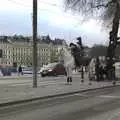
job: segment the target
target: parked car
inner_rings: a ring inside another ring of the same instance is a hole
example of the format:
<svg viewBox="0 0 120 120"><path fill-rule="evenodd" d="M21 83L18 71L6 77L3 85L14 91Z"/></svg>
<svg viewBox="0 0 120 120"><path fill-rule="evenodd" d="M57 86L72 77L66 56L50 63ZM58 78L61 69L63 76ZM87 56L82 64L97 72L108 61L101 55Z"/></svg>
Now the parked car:
<svg viewBox="0 0 120 120"><path fill-rule="evenodd" d="M49 64L43 68L42 69L41 71L40 69L40 73L42 77L49 76L53 76L62 75L66 75L66 73L64 65L63 65L59 63L51 63Z"/></svg>
<svg viewBox="0 0 120 120"><path fill-rule="evenodd" d="M1 70L2 75L5 76L11 76L12 75L11 68L9 67L2 67Z"/></svg>
<svg viewBox="0 0 120 120"><path fill-rule="evenodd" d="M33 74L33 72L32 68L26 67L25 67L22 69L22 73L25 74Z"/></svg>
<svg viewBox="0 0 120 120"><path fill-rule="evenodd" d="M38 70L38 74L42 74L40 73L45 69L47 65L46 65L42 67L41 67L39 71Z"/></svg>

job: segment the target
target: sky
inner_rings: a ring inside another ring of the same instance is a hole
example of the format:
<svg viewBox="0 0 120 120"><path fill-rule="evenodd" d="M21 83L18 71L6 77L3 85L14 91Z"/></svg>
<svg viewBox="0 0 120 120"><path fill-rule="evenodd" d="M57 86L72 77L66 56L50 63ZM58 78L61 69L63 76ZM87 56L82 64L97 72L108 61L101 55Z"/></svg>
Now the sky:
<svg viewBox="0 0 120 120"><path fill-rule="evenodd" d="M101 25L98 21L91 19L86 22L82 22L82 16L78 15L79 14L72 13L68 11L65 11L63 0L38 0L38 35L45 35L49 34L53 39L57 37L58 38L65 39L68 43L73 42L75 42L76 37L81 36L82 36L83 42L85 45L89 45L90 46L96 44L105 44L108 39L108 33L104 30L103 30ZM32 35L32 0L2 0L0 6L0 35L12 35L17 34L28 35Z"/></svg>

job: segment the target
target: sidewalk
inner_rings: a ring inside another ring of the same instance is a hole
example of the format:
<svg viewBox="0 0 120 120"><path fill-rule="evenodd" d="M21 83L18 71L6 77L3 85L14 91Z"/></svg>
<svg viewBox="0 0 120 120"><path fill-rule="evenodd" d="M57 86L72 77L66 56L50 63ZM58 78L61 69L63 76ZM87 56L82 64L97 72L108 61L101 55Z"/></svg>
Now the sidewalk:
<svg viewBox="0 0 120 120"><path fill-rule="evenodd" d="M13 79L17 79L20 78L18 79L28 78L32 78L33 75L32 74L28 74L27 76L27 74L18 76L18 74L14 74L11 76L2 76L1 74L0 79L1 80L7 80L11 79L9 80Z"/></svg>
<svg viewBox="0 0 120 120"><path fill-rule="evenodd" d="M29 74L19 75L19 77L17 73L12 73L12 75L10 76L3 76L1 73L0 78L0 80L5 80L18 79L22 79L29 78L27 79L32 78L33 78L33 74ZM79 74L81 73L77 72L74 72L73 70L73 75L80 76ZM39 77L42 75L38 74L36 75Z"/></svg>
<svg viewBox="0 0 120 120"><path fill-rule="evenodd" d="M89 81L87 81L87 80L83 83L80 82L80 79L73 81L72 85L66 85L66 83L62 81L59 81L53 84L40 84L39 83L38 88L32 88L32 81L31 84L20 86L1 86L0 89L0 105L1 107L4 103L5 106L7 102L7 105L11 104L12 103L10 102L15 103L22 101L31 101L37 99L46 98L54 96L64 95L80 92L84 90L96 89L98 88L111 87L113 86L111 82L92 82L92 85L88 85ZM120 85L119 81L116 85ZM78 78L74 78L72 79L76 79Z"/></svg>

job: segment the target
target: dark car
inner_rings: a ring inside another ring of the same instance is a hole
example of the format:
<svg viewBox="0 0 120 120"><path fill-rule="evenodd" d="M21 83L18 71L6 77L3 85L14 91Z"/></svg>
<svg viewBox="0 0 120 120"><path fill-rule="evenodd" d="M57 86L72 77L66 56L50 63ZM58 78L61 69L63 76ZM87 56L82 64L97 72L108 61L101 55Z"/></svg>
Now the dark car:
<svg viewBox="0 0 120 120"><path fill-rule="evenodd" d="M12 74L11 68L9 67L3 67L2 69L1 67L1 72L3 76L11 76Z"/></svg>
<svg viewBox="0 0 120 120"><path fill-rule="evenodd" d="M40 73L42 77L49 76L53 76L62 75L66 75L66 73L64 65L59 63L50 63L52 64L48 64L45 68L44 66L44 69L42 69L41 73Z"/></svg>

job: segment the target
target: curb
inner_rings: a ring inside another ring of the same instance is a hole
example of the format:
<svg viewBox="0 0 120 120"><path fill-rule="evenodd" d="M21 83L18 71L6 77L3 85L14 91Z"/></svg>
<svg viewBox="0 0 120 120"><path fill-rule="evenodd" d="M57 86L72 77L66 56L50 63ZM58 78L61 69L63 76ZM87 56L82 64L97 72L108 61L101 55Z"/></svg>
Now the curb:
<svg viewBox="0 0 120 120"><path fill-rule="evenodd" d="M21 100L13 101L5 103L0 103L0 107L4 107L9 106L21 104L31 102L39 100L49 99L50 98L54 98L61 97L69 95L81 93L89 91L99 90L104 89L110 88L119 87L120 85L114 85L116 86L110 85L112 86L107 86L96 88L89 89L91 88L83 90L82 90L71 92L65 93L54 95L50 95L41 97L37 97L29 99Z"/></svg>
<svg viewBox="0 0 120 120"><path fill-rule="evenodd" d="M21 79L32 78L32 76L28 76L20 77L16 76L18 77L8 77L10 78L6 77L0 77L0 80L8 80Z"/></svg>

